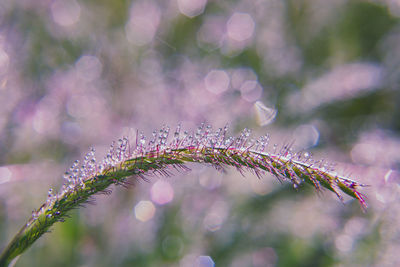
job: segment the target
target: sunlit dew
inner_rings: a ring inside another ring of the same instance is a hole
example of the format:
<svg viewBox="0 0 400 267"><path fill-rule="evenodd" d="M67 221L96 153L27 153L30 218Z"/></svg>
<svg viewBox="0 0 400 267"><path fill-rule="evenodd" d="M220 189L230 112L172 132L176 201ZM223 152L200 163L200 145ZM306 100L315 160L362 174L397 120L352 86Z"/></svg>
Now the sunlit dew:
<svg viewBox="0 0 400 267"><path fill-rule="evenodd" d="M98 58L94 56L84 55L77 61L75 65L78 76L87 81L92 81L100 77L102 70L102 65Z"/></svg>
<svg viewBox="0 0 400 267"><path fill-rule="evenodd" d="M253 35L255 27L255 23L253 19L249 14L245 13L241 13L237 12L232 15L229 19L227 23L227 35L232 39L236 41L244 41L251 38Z"/></svg>
<svg viewBox="0 0 400 267"><path fill-rule="evenodd" d="M77 160L72 165L68 172L65 173L64 178L66 181L63 186L62 192L70 192L77 189L84 188L89 185L86 181L93 178L93 174L101 172L106 168L116 166L132 156L139 155L150 152L148 147L157 147L157 153L165 153L165 155L171 155L173 147L187 149L190 151L194 147L200 151L204 148L217 152L217 148L231 148L238 152L248 152L258 160L261 156L252 150L264 151L269 141L269 135L261 136L258 140L250 139L251 131L245 128L237 138L230 137L226 137L227 128L214 130L210 125L203 123L193 132L189 133L185 131L181 134L181 125L171 132L171 136L169 139L170 127L164 126L158 131L153 131L153 137L148 141L143 133L138 133L133 151L130 150L129 142L127 137L122 138L111 144L109 151L102 162L98 165L95 156L95 152L93 148L87 153L82 161ZM152 218L155 212L155 207L153 203L160 205L166 204L172 201L174 197L174 191L169 182L160 179L152 185L150 192L152 201L142 201L135 206L135 215L138 220L142 221L146 221ZM208 212L203 222L205 228L210 231L215 231L219 229L223 223L228 213L227 205L222 202L217 202ZM280 168L273 169L276 175L288 177L294 185L298 185L300 182L293 172L290 166L285 165ZM278 149L275 144L272 149L273 153L289 159L293 157L292 151L285 146ZM221 182L210 177L208 179L200 180L200 184L211 189L219 186ZM323 171L331 169L322 161L318 161L313 164ZM262 195L267 193L269 189L263 189L256 192ZM309 156L304 155L305 160L309 160ZM220 168L220 165L215 164L215 168ZM201 154L194 152L199 156L201 161ZM243 165L251 164L245 161ZM273 168L266 164L266 168ZM278 164L282 164L276 161L273 161ZM242 160L248 160L243 157Z"/></svg>
<svg viewBox="0 0 400 267"><path fill-rule="evenodd" d="M177 0L179 11L184 15L190 18L197 16L203 13L206 5L207 4L207 0Z"/></svg>
<svg viewBox="0 0 400 267"><path fill-rule="evenodd" d="M215 265L214 261L213 260L210 256L199 256L198 258L197 256L196 265L194 266L199 267L214 267Z"/></svg>
<svg viewBox="0 0 400 267"><path fill-rule="evenodd" d="M211 70L206 76L204 80L206 89L211 92L215 94L219 94L224 92L228 89L230 81L230 79L226 71L222 70Z"/></svg>
<svg viewBox="0 0 400 267"><path fill-rule="evenodd" d="M258 100L261 96L263 91L263 89L257 81L247 81L243 83L240 89L241 93L241 97L245 100L249 102L253 102Z"/></svg>
<svg viewBox="0 0 400 267"><path fill-rule="evenodd" d="M81 10L79 3L77 1L73 0L66 1L62 0L57 0L52 3L51 7L51 11L53 19L56 23L62 26L71 26L79 21Z"/></svg>
<svg viewBox="0 0 400 267"><path fill-rule="evenodd" d="M163 205L168 203L172 201L174 197L174 191L171 185L167 181L159 180L155 183L154 183L150 190L151 196L152 201L160 205Z"/></svg>
<svg viewBox="0 0 400 267"><path fill-rule="evenodd" d="M130 16L128 21L125 27L126 38L132 43L140 46L148 44L152 41L155 35L159 25L161 14L160 10L157 4L151 1L139 1L133 3L130 10Z"/></svg>
<svg viewBox="0 0 400 267"><path fill-rule="evenodd" d="M140 221L145 222L153 218L155 214L156 209L154 205L151 201L141 201L134 207L135 217Z"/></svg>

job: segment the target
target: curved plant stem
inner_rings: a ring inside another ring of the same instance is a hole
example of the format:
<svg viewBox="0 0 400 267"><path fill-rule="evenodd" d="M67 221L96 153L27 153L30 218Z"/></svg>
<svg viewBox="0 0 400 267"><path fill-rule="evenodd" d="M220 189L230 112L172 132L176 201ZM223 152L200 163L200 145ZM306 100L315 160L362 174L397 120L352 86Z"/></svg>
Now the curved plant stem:
<svg viewBox="0 0 400 267"><path fill-rule="evenodd" d="M168 127L163 128L158 135L153 133L153 139L146 144L144 135L138 135L135 146L131 147L127 138L120 139L117 146L114 143L102 164L96 164L93 150L87 154L81 167L77 160L65 176L67 180L59 193L55 195L51 189L47 200L38 210L33 212L32 216L11 241L0 255L0 266L7 266L16 257L21 254L28 248L55 223L64 220L70 210L77 208L90 201L92 196L99 193L110 193L109 185L129 185L128 177L140 177L146 179L145 176L153 174L164 176L170 175L173 170L187 170L186 164L192 162L211 165L218 169L222 169L226 166L232 166L241 172L246 170L254 173L260 177L264 172L271 173L281 180L289 180L295 187L303 182L311 183L318 191L323 187L332 191L341 199L341 192L359 200L362 207L367 207L363 195L357 191L357 186L363 186L347 178L339 176L319 161L312 160L303 153L292 153L286 146L278 153L265 152L265 148L268 144L268 137L262 137L257 140L249 140L249 131L245 129L239 138L225 138L226 129L220 129L214 133L208 127L200 126L195 135L181 134L179 125L173 139L167 144L169 129Z"/></svg>

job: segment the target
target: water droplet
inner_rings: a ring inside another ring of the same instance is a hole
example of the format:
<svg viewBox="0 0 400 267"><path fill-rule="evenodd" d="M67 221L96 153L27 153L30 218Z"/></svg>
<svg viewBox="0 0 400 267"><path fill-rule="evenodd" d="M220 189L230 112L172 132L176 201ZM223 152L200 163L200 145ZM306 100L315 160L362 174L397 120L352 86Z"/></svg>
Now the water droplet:
<svg viewBox="0 0 400 267"><path fill-rule="evenodd" d="M48 198L52 198L53 196L53 190L51 187L48 192Z"/></svg>
<svg viewBox="0 0 400 267"><path fill-rule="evenodd" d="M98 166L100 174L101 173L103 172L105 168L105 164L103 163Z"/></svg>
<svg viewBox="0 0 400 267"><path fill-rule="evenodd" d="M70 173L69 172L65 172L63 176L63 177L65 180L69 180L70 176Z"/></svg>
<svg viewBox="0 0 400 267"><path fill-rule="evenodd" d="M201 123L201 124L197 129L195 136L196 138L196 136L200 136L202 134L204 126L204 123Z"/></svg>
<svg viewBox="0 0 400 267"><path fill-rule="evenodd" d="M277 148L277 146L279 145L275 144L273 146L273 153L276 154Z"/></svg>
<svg viewBox="0 0 400 267"><path fill-rule="evenodd" d="M191 135L189 135L187 139L187 144L185 145L189 146L193 146L194 145L193 142L193 136Z"/></svg>
<svg viewBox="0 0 400 267"><path fill-rule="evenodd" d="M163 137L166 138L167 138L169 134L170 128L171 127L167 126L164 128L164 132Z"/></svg>
<svg viewBox="0 0 400 267"><path fill-rule="evenodd" d="M233 137L228 137L225 141L225 147L227 148L233 143L234 139Z"/></svg>
<svg viewBox="0 0 400 267"><path fill-rule="evenodd" d="M144 136L143 135L139 141L141 145L145 145L146 141L146 137Z"/></svg>
<svg viewBox="0 0 400 267"><path fill-rule="evenodd" d="M174 138L178 139L180 133L180 129L181 129L180 125L178 125L174 134Z"/></svg>
<svg viewBox="0 0 400 267"><path fill-rule="evenodd" d="M123 141L120 137L120 139L118 139L118 146L120 146L121 147L123 143Z"/></svg>
<svg viewBox="0 0 400 267"><path fill-rule="evenodd" d="M76 160L76 162L75 160L70 168L70 172L74 172L76 168L79 164L79 160Z"/></svg>

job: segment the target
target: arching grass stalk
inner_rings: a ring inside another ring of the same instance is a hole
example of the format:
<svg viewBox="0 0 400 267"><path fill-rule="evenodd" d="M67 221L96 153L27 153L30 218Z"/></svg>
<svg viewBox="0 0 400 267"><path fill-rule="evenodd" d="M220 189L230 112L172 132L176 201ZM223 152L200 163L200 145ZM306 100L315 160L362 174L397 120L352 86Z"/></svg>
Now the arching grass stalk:
<svg viewBox="0 0 400 267"><path fill-rule="evenodd" d="M32 212L32 216L3 251L0 257L0 266L6 266L16 257L22 253L30 246L55 223L64 220L70 210L80 207L98 193L111 194L109 187L113 184L120 185L126 185L130 184L128 177L147 179L146 176L153 175L170 176L174 170L188 170L185 164L192 162L211 165L221 171L227 166L234 166L239 172L250 171L260 177L267 172L273 174L280 180L288 180L296 187L303 182L309 183L319 190L324 187L332 191L342 200L342 192L359 200L362 207L366 207L364 197L357 189L361 184L336 174L325 162L313 160L307 152L293 153L289 147L285 146L279 151L275 147L271 153L268 148L269 136L262 136L258 140L250 139L250 130L244 129L238 138L226 137L227 127L213 131L210 126L205 127L203 123L193 135L187 132L181 133L181 126L177 127L173 137L169 137L170 127L165 127L158 131L154 131L151 140L147 141L143 134L137 134L136 142L131 146L127 138L120 139L112 144L109 152L101 163L97 163L93 149L87 154L82 162L76 161L64 176L66 180L59 193L54 192L50 188L46 202L39 209Z"/></svg>

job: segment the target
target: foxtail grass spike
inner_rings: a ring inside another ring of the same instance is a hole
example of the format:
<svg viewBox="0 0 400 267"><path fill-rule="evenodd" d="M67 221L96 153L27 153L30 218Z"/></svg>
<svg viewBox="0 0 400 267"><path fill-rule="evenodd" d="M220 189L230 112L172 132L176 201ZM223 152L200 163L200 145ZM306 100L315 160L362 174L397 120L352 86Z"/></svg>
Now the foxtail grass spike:
<svg viewBox="0 0 400 267"><path fill-rule="evenodd" d="M149 139L142 133L138 133L133 143L125 137L111 144L109 151L101 162L96 161L95 149L91 148L82 161L76 160L63 177L65 181L59 192L49 189L47 200L38 209L33 211L30 218L0 255L0 267L7 266L16 257L21 254L41 236L48 231L53 224L65 220L70 210L75 209L93 200L93 196L100 193L109 194L111 184L128 186L133 181L129 177L148 180L148 176L168 176L177 170L188 170L187 163L199 163L213 166L218 170L222 170L226 167L233 166L240 172L249 171L260 177L266 173L270 173L277 177L280 181L287 180L295 187L306 181L318 190L325 188L333 192L342 200L342 193L346 194L358 200L364 210L367 206L365 198L357 189L363 185L335 173L331 166L323 161L315 161L308 152L293 152L288 145L279 150L275 145L269 150L269 134L256 139L251 138L251 131L245 128L238 137L227 137L227 127L214 130L208 125L202 124L192 133L182 130L179 124L171 134L169 126L165 126L158 131L154 131Z"/></svg>

